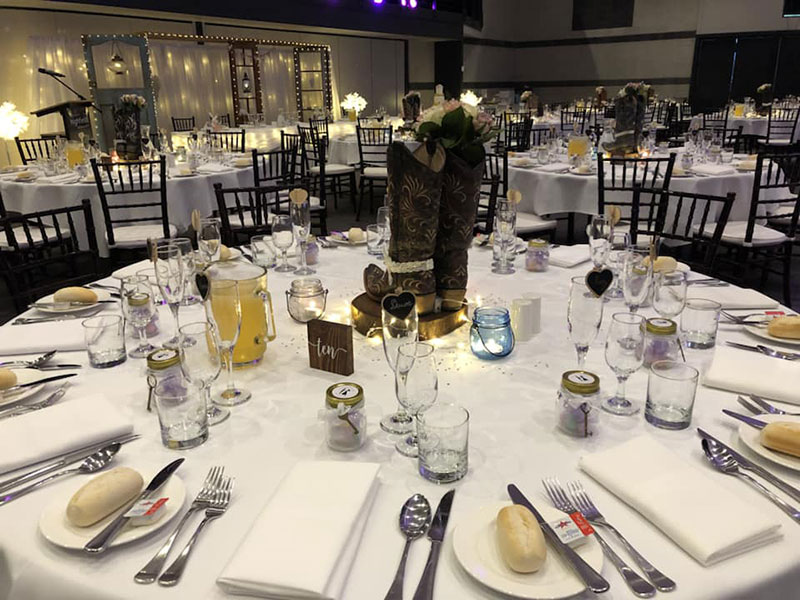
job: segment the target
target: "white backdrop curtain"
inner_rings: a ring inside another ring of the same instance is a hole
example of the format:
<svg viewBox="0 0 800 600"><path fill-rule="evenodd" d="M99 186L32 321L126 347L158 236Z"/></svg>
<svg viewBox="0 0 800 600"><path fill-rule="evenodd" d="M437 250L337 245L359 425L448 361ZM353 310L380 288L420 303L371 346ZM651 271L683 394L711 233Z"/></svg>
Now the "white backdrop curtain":
<svg viewBox="0 0 800 600"><path fill-rule="evenodd" d="M151 67L157 78L158 127L172 131L171 117L188 117L195 116L197 127L202 127L209 119L209 113L220 115L228 114L233 123L233 108L228 45L220 43L208 43L201 45L191 42L163 42L156 40L149 40Z"/></svg>
<svg viewBox="0 0 800 600"><path fill-rule="evenodd" d="M297 112L294 75L293 51L292 47L270 46L259 46L258 51L260 63L261 77L262 109L267 123L275 121L280 113L286 115Z"/></svg>

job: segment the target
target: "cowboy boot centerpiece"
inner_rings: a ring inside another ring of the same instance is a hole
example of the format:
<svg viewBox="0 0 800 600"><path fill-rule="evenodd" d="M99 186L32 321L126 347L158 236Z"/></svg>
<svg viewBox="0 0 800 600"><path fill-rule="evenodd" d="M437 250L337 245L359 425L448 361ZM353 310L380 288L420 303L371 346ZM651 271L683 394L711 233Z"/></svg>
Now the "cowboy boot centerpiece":
<svg viewBox="0 0 800 600"><path fill-rule="evenodd" d="M647 105L648 97L651 92L651 87L643 83L628 83L620 90L615 99L615 137L613 143L604 146L612 155L621 156L638 152L638 148L642 133L645 109Z"/></svg>

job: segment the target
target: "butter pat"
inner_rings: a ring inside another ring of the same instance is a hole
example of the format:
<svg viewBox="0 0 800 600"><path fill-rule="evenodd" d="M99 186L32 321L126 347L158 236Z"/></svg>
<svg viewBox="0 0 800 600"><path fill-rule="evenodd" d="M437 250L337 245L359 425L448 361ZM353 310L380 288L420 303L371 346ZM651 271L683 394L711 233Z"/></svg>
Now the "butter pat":
<svg viewBox="0 0 800 600"><path fill-rule="evenodd" d="M130 517L130 522L131 526L144 526L153 524L162 518L166 512L166 504L169 498L163 497L155 499L145 499L138 502L131 507L125 514L126 517Z"/></svg>
<svg viewBox="0 0 800 600"><path fill-rule="evenodd" d="M592 527L580 512L576 512L554 521L548 522L548 526L552 529L563 543L568 545L573 548L577 547L585 543L587 536L595 533Z"/></svg>
<svg viewBox="0 0 800 600"><path fill-rule="evenodd" d="M761 430L760 437L760 442L764 447L797 457L800 457L800 423L794 422L774 422L768 424Z"/></svg>

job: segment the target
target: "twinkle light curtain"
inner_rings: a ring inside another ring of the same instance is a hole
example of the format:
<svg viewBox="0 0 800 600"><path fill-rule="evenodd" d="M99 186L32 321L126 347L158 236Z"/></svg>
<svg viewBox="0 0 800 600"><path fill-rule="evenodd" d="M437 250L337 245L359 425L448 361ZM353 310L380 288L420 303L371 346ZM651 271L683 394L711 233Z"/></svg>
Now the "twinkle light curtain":
<svg viewBox="0 0 800 600"><path fill-rule="evenodd" d="M262 107L266 122L270 123L276 120L281 112L285 115L297 112L294 76L293 47L276 46L258 46L261 76Z"/></svg>
<svg viewBox="0 0 800 600"><path fill-rule="evenodd" d="M207 43L200 45L194 42L164 42L156 40L149 40L151 69L157 77L156 94L158 105L158 119L159 127L171 132L172 128L171 117L195 117L197 127L202 127L209 119L209 112L218 115L229 114L233 123L233 110L228 45L221 43Z"/></svg>

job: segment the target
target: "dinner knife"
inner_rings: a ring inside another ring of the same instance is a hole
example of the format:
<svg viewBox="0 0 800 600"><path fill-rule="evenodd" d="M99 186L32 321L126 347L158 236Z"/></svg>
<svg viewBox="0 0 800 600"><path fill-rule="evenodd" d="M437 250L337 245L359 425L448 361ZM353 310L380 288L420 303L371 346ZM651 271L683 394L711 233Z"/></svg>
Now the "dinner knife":
<svg viewBox="0 0 800 600"><path fill-rule="evenodd" d="M768 423L762 420L758 419L745 415L726 409L722 409L723 413L729 416L739 420L755 428L759 429L763 429Z"/></svg>
<svg viewBox="0 0 800 600"><path fill-rule="evenodd" d="M578 554L570 547L562 542L537 510L514 484L508 484L507 489L510 497L514 503L524 506L530 510L536 518L544 535L553 547L570 566L591 591L598 593L605 592L610 588L610 584Z"/></svg>
<svg viewBox="0 0 800 600"><path fill-rule="evenodd" d="M29 304L27 308L42 308L46 309L67 308L75 308L84 307L88 308L98 305L96 304L116 303L118 300L98 300L92 303L72 301L58 302L38 302Z"/></svg>
<svg viewBox="0 0 800 600"><path fill-rule="evenodd" d="M430 552L421 578L412 600L432 600L437 564L449 517L455 490L450 490L441 498L427 535L431 542Z"/></svg>
<svg viewBox="0 0 800 600"><path fill-rule="evenodd" d="M64 374L52 376L26 383L18 384L5 389L0 394L0 398L7 393L34 386L76 376L76 373L71 373L69 374Z"/></svg>
<svg viewBox="0 0 800 600"><path fill-rule="evenodd" d="M764 353L758 348L756 346L744 344L739 343L730 341L726 341L726 344L730 346L735 348L749 351L758 353L763 355Z"/></svg>
<svg viewBox="0 0 800 600"><path fill-rule="evenodd" d="M739 464L740 468L751 471L774 485L797 501L800 501L800 490L780 479L758 464L753 462L749 459L713 436L700 428L697 428L698 433L703 437L726 449L736 460Z"/></svg>
<svg viewBox="0 0 800 600"><path fill-rule="evenodd" d="M148 485L134 501L128 504L126 508L107 526L98 534L84 546L84 551L91 554L98 554L104 552L130 518L125 516L131 506L142 500L147 498L167 481L178 467L185 461L183 457L172 462L166 466L152 479Z"/></svg>
<svg viewBox="0 0 800 600"><path fill-rule="evenodd" d="M77 364L65 364L47 364L40 366L34 367L30 367L37 370L42 371L60 370L69 369L81 369L83 365Z"/></svg>

